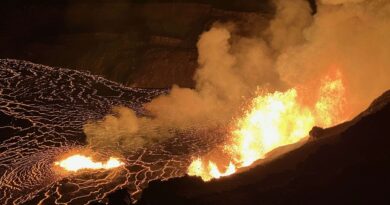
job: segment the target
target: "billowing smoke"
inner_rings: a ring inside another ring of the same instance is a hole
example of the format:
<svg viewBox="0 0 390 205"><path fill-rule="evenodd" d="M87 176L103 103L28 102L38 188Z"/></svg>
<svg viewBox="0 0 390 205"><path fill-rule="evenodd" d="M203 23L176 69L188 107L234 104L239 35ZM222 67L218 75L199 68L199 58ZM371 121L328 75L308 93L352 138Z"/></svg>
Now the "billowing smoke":
<svg viewBox="0 0 390 205"><path fill-rule="evenodd" d="M173 136L176 130L192 128L208 128L228 124L240 110L241 105L256 94L256 90L283 90L317 80L332 69L337 69L342 73L347 89L347 105L352 115L361 111L379 94L390 87L390 2L386 0L322 0L317 3L317 13L313 15L308 2L304 0L275 0L276 14L266 30L252 35L239 36L239 25L217 23L208 31L202 34L197 45L199 54L198 62L199 66L194 77L196 84L196 89L181 88L174 85L168 95L161 96L144 105L145 109L150 112L150 116L138 117L131 109L122 107L114 108L113 115L106 116L103 120L86 124L84 128L89 144L96 147L107 146L117 146L127 149L133 149L158 140Z"/></svg>
<svg viewBox="0 0 390 205"><path fill-rule="evenodd" d="M313 18L312 24L303 31L305 42L288 48L278 56L275 66L283 81L291 85L295 85L304 83L321 75L331 68L336 68L340 70L344 76L347 90L347 105L353 114L363 110L372 100L386 90L390 88L390 37L390 2L386 0L375 0L359 1L343 0L324 0L318 6L318 12Z"/></svg>

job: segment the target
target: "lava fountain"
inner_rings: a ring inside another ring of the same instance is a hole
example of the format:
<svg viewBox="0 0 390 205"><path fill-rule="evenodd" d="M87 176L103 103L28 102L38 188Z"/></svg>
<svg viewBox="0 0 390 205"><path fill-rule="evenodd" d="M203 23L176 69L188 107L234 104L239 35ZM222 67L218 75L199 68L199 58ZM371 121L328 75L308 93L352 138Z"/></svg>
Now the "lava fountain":
<svg viewBox="0 0 390 205"><path fill-rule="evenodd" d="M68 171L76 172L80 170L91 169L97 170L95 169L111 169L124 165L124 163L119 160L120 159L114 157L110 157L106 162L96 162L90 157L78 154L75 154L64 159L56 162L54 163L55 165L60 167L67 171Z"/></svg>
<svg viewBox="0 0 390 205"><path fill-rule="evenodd" d="M299 142L308 136L309 131L316 125L324 127L328 127L344 120L345 114L343 107L345 99L345 89L341 73L337 71L332 75L328 75L323 79L316 82L317 86L317 92L312 91L314 86L293 88L283 92L277 92L257 95L252 101L246 112L234 122L227 141L218 151L214 152L216 156L199 157L193 160L188 169L188 174L194 176L199 176L205 181L230 175L236 172L238 168L250 166L255 161L266 157L268 153L278 147ZM228 159L221 163L209 159L209 158ZM221 167L224 171L220 171Z"/></svg>

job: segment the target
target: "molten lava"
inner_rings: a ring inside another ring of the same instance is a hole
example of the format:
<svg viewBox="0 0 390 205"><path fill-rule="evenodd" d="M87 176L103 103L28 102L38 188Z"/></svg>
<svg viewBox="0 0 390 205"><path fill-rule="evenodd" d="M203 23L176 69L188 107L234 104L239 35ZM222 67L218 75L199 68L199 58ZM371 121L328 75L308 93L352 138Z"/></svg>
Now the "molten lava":
<svg viewBox="0 0 390 205"><path fill-rule="evenodd" d="M63 160L55 162L55 165L59 166L68 171L72 171L75 172L84 169L110 169L118 167L123 165L125 164L118 159L119 158L110 157L105 163L93 161L91 157L84 156L79 154L75 154Z"/></svg>
<svg viewBox="0 0 390 205"><path fill-rule="evenodd" d="M237 168L244 167L251 165L254 161L265 158L268 153L278 147L295 143L307 137L309 132L314 125L326 127L333 125L341 121L343 116L343 109L345 90L341 76L338 71L334 78L327 76L320 83L319 89L314 97L316 101L310 105L305 105L299 98L299 92L293 88L283 92L276 92L258 96L253 99L249 109L243 116L236 121L230 134L229 139L219 153L223 153L224 156L218 157L230 159L228 165L224 164L219 164L210 160L198 158L191 163L188 169L188 175L200 176L205 181L215 178L230 175L236 172ZM224 171L220 171L220 167L224 167ZM313 95L308 97L313 99Z"/></svg>

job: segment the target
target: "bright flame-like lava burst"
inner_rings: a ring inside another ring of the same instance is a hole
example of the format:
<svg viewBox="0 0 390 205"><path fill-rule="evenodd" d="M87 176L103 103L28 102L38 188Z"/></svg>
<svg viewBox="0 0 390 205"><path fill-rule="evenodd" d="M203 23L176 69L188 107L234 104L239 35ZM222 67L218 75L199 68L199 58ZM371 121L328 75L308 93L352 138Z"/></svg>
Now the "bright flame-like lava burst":
<svg viewBox="0 0 390 205"><path fill-rule="evenodd" d="M55 165L61 167L67 171L72 171L74 172L85 169L110 169L118 167L123 165L125 164L118 159L119 158L110 157L105 163L101 162L96 162L90 157L78 154L76 154L60 161L55 162Z"/></svg>
<svg viewBox="0 0 390 205"><path fill-rule="evenodd" d="M265 158L266 154L278 147L295 143L307 137L309 132L314 125L328 127L342 121L345 90L340 72L337 72L333 77L329 76L320 81L319 89L315 97L316 101L309 106L299 100L298 91L294 88L288 90L284 92L276 92L258 96L253 99L249 109L244 115L235 122L228 141L219 153L222 153L221 158L227 158L229 162L220 164L210 160L199 158L193 160L188 169L188 174L194 176L200 176L204 181L208 181L213 178L218 178L230 175L236 172L237 168L250 166L254 161ZM220 171L220 167L224 167L225 171Z"/></svg>

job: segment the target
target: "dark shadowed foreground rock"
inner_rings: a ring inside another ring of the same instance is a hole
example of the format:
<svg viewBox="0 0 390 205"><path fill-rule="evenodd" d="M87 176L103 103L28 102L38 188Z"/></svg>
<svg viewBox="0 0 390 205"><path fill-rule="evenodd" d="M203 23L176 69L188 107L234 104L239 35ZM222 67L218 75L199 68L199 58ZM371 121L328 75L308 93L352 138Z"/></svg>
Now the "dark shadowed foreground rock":
<svg viewBox="0 0 390 205"><path fill-rule="evenodd" d="M311 138L316 138L314 139L322 137L324 133L324 129L320 127L314 126L316 127L313 127L311 131L310 130L309 134Z"/></svg>
<svg viewBox="0 0 390 205"><path fill-rule="evenodd" d="M390 92L388 91L379 98L364 112L353 120L335 128L323 130L324 135L316 140L312 140L303 146L273 161L255 167L248 171L218 180L205 183L198 178L190 177L175 178L164 182L156 181L152 182L144 192L137 204L214 204L294 204L389 204L390 166L390 102L389 98ZM329 130L331 134L325 134Z"/></svg>

